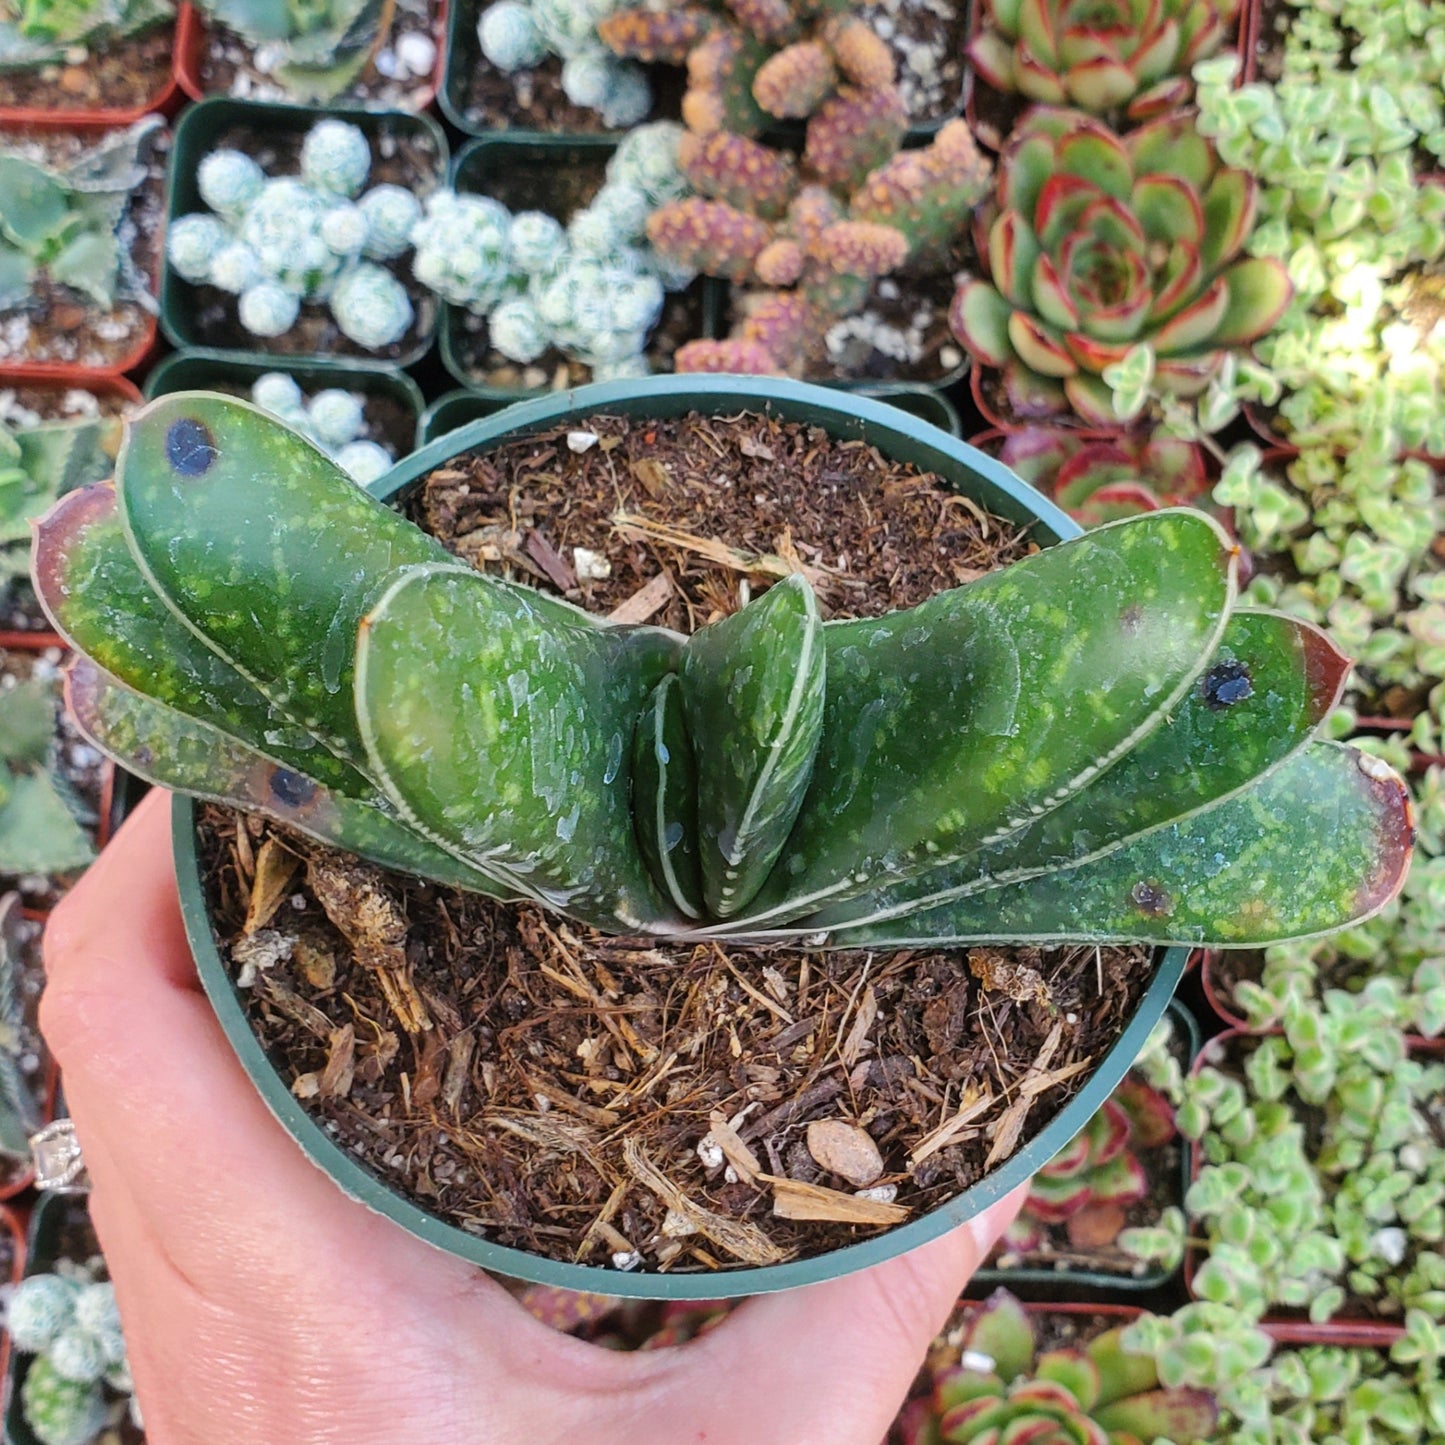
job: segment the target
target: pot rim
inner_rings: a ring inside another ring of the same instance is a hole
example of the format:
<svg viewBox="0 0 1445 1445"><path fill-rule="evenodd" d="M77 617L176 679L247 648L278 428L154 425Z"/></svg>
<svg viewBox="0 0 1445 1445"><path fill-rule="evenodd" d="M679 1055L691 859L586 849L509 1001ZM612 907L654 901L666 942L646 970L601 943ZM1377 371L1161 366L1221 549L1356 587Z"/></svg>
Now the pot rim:
<svg viewBox="0 0 1445 1445"><path fill-rule="evenodd" d="M683 1300L731 1298L816 1284L894 1258L972 1220L1029 1178L1081 1129L1131 1066L1172 997L1190 952L1183 948L1156 950L1156 969L1133 1015L1077 1094L1002 1165L942 1205L886 1232L810 1258L774 1265L692 1273L628 1273L602 1266L548 1259L474 1235L433 1216L361 1165L305 1110L274 1069L250 1026L236 988L218 950L203 895L194 803L178 795L172 799L172 834L182 911L201 981L232 1047L269 1109L312 1162L328 1174L344 1193L439 1249L484 1268L533 1283L621 1297ZM1015 520L1036 519L1050 542L1076 537L1081 531L1063 512L996 462L939 429L879 401L801 382L755 377L687 375L593 384L517 405L452 431L402 461L368 490L384 501L452 456L612 407L629 414L675 415L700 407L721 416L749 408L771 408L788 420L827 424L835 434L866 438L908 461L926 457L949 478L969 470L982 479L991 507Z"/></svg>

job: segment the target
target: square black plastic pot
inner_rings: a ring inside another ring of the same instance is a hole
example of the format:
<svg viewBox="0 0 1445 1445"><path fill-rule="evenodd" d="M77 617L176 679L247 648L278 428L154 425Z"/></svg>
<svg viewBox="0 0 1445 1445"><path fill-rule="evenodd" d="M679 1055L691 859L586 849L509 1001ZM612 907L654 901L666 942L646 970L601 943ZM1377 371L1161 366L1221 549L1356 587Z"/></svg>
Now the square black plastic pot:
<svg viewBox="0 0 1445 1445"><path fill-rule="evenodd" d="M180 391L240 389L248 399L253 381L266 373L280 371L291 375L307 394L327 388L338 388L391 403L411 419L411 433L398 455L405 455L424 440L420 427L425 402L419 385L405 372L341 360L299 359L255 353L243 358L226 352L197 348L171 353L152 370L143 389L147 400Z"/></svg>
<svg viewBox="0 0 1445 1445"><path fill-rule="evenodd" d="M451 166L451 183L456 192L491 195L514 210L519 178L542 176L542 190L583 168L601 172L617 147L613 136L552 136L521 134L488 136L468 142L457 154ZM443 303L438 326L440 357L447 372L471 393L500 405L543 395L542 391L498 386L477 380L463 360L461 343L466 309ZM711 318L718 314L719 303L713 293L722 289L721 284L704 277L692 283L699 291L699 336L716 334L706 329ZM550 210L541 196L529 200L527 208ZM567 216L552 211L564 224Z"/></svg>
<svg viewBox="0 0 1445 1445"><path fill-rule="evenodd" d="M449 146L440 125L429 116L382 110L370 111L236 100L218 96L186 107L176 126L167 180L166 211L168 225L185 214L208 211L197 189L197 169L202 159L235 126L298 139L318 121L331 115L358 127L373 144L381 136L415 137L434 158L425 193L444 185L449 165ZM200 301L222 294L183 280L166 261L160 288L160 329L176 348L206 348L248 358L277 340L256 338L252 344L220 345L199 322ZM438 304L428 295L417 318L394 354L368 352L342 337L325 356L383 368L406 367L420 360L430 349L436 327ZM314 352L274 352L299 362L314 358ZM400 263L409 276L409 258Z"/></svg>
<svg viewBox="0 0 1445 1445"><path fill-rule="evenodd" d="M1132 1018L1077 1095L1004 1164L947 1203L886 1233L816 1257L772 1266L687 1274L639 1274L547 1259L491 1242L435 1218L363 1167L305 1111L265 1055L246 1018L243 1001L217 948L204 897L194 806L178 796L173 805L173 840L184 918L200 977L233 1049L271 1110L308 1156L348 1194L438 1248L498 1273L550 1286L632 1298L717 1299L808 1285L867 1267L917 1247L972 1219L1030 1177L1071 1140L1124 1077L1167 1007L1186 965L1187 949L1157 950L1154 973ZM959 491L1011 521L1034 524L1033 535L1044 546L1081 533L1065 514L995 461L885 402L789 381L731 376L676 376L595 385L511 407L449 433L400 464L370 489L379 499L400 504L428 472L456 456L604 412L635 417L670 418L694 411L721 417L749 409L818 428L838 438L864 440L888 456L938 474Z"/></svg>

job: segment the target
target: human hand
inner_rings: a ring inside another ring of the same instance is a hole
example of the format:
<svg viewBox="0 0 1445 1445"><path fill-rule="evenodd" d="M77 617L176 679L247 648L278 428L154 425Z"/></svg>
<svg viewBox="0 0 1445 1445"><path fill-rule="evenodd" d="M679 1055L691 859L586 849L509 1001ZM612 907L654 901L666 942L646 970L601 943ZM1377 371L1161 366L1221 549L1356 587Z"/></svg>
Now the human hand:
<svg viewBox="0 0 1445 1445"><path fill-rule="evenodd" d="M896 1260L822 1285L747 1301L718 1328L680 1348L622 1355L552 1332L481 1271L434 1250L345 1196L310 1163L269 1112L237 1062L197 981L180 914L170 846L168 795L153 791L55 914L47 930L42 1028L63 1070L65 1091L93 1184L90 1210L115 1283L149 1445L573 1445L878 1445L960 1290L1022 1202L1022 1189L970 1225Z"/></svg>

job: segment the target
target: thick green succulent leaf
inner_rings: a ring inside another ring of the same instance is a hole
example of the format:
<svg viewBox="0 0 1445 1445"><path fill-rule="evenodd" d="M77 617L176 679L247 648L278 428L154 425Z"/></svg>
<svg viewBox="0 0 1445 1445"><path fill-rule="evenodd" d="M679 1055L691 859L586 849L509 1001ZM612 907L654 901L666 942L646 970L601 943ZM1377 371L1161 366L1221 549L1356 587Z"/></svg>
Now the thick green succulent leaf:
<svg viewBox="0 0 1445 1445"><path fill-rule="evenodd" d="M0 692L0 758L10 765L23 768L41 766L50 752L56 723L57 705L50 687L42 680L28 679Z"/></svg>
<svg viewBox="0 0 1445 1445"><path fill-rule="evenodd" d="M681 680L675 672L662 677L638 719L633 738L633 799L638 840L653 877L680 912L693 919L703 916L703 902L697 840L697 771L683 713Z"/></svg>
<svg viewBox="0 0 1445 1445"><path fill-rule="evenodd" d="M1214 1395L1206 1390L1189 1387L1177 1387L1133 1396L1099 1408L1094 1413L1095 1421L1111 1434L1144 1440L1167 1439L1177 1445L1195 1445L1213 1438L1218 1418L1218 1408Z"/></svg>
<svg viewBox="0 0 1445 1445"><path fill-rule="evenodd" d="M1149 735L1179 703L1218 645L1234 589L1234 549L1217 525L1201 513L1168 510L1102 527L907 611L826 626L827 678L823 731L810 788L788 844L744 925L802 917L820 906L905 881L1007 836L1061 803Z"/></svg>
<svg viewBox="0 0 1445 1445"><path fill-rule="evenodd" d="M66 872L83 867L95 857L94 845L71 811L53 779L44 769L13 776L10 794L0 812L0 873L19 874Z"/></svg>
<svg viewBox="0 0 1445 1445"><path fill-rule="evenodd" d="M45 168L14 154L0 154L0 232L15 245L33 254L39 251L61 226L68 212L66 191Z"/></svg>
<svg viewBox="0 0 1445 1445"><path fill-rule="evenodd" d="M67 702L77 726L94 745L134 775L159 786L270 818L322 843L355 853L381 866L499 898L519 896L504 883L466 865L405 827L379 805L328 791L311 778L209 726L130 689L84 657L76 657L67 675Z"/></svg>
<svg viewBox="0 0 1445 1445"><path fill-rule="evenodd" d="M1221 277L1228 290L1228 304L1213 333L1213 345L1224 346L1244 344L1254 340L1273 328L1285 311L1294 295L1293 286L1283 265L1276 258L1247 258L1228 268Z"/></svg>
<svg viewBox="0 0 1445 1445"><path fill-rule="evenodd" d="M1233 613L1211 663L1165 722L1093 782L1055 808L1009 836L945 868L930 871L905 884L825 910L799 926L825 928L879 921L1095 858L1154 829L1167 826L1235 794L1305 745L1336 703L1351 664L1319 628L1282 614L1242 610Z"/></svg>
<svg viewBox="0 0 1445 1445"><path fill-rule="evenodd" d="M1019 1301L1008 1290L998 1289L993 1292L969 1323L963 1341L963 1350L987 1356L993 1363L993 1372L1007 1383L1031 1372L1034 1361L1035 1341L1032 1323Z"/></svg>
<svg viewBox="0 0 1445 1445"><path fill-rule="evenodd" d="M683 709L697 770L697 825L704 901L711 917L733 917L751 902L783 848L807 789L822 727L825 692L825 655L823 628L813 590L801 575L792 574L736 613L696 632L683 649L680 670Z"/></svg>
<svg viewBox="0 0 1445 1445"><path fill-rule="evenodd" d="M1098 1367L1083 1350L1069 1348L1061 1348L1040 1353L1034 1371L1036 1378L1060 1385L1070 1393L1083 1411L1088 1412L1097 1400L1100 1384Z"/></svg>
<svg viewBox="0 0 1445 1445"><path fill-rule="evenodd" d="M833 933L832 946L957 946L986 940L1178 943L1230 947L1261 946L1330 932L1374 914L1396 894L1408 869L1413 831L1407 790L1397 775L1376 758L1337 744L1314 742L1251 786L1214 806L1091 861L985 892L906 918Z"/></svg>
<svg viewBox="0 0 1445 1445"><path fill-rule="evenodd" d="M155 594L127 545L111 486L101 483L70 492L37 526L33 575L37 595L54 627L70 644L124 684L166 706L264 752L285 767L308 775L327 788L355 798L374 797L376 791L359 770L294 723L193 631Z"/></svg>
<svg viewBox="0 0 1445 1445"><path fill-rule="evenodd" d="M36 271L35 264L24 250L0 239L0 310L9 310L23 305L29 298Z"/></svg>
<svg viewBox="0 0 1445 1445"><path fill-rule="evenodd" d="M1123 1346L1124 1326L1119 1326L1095 1337L1084 1348L1099 1370L1100 1388L1097 1404L1103 1406L1135 1394L1154 1390L1160 1383L1152 1355L1125 1350Z"/></svg>
<svg viewBox="0 0 1445 1445"><path fill-rule="evenodd" d="M631 808L632 742L636 721L657 684L677 660L675 639L649 628L627 629L558 621L545 607L463 566L451 562L407 568L383 591L360 625L355 671L356 711L372 770L404 819L475 866L518 879L530 894L583 921L613 931L680 923L653 884L634 831Z"/></svg>
<svg viewBox="0 0 1445 1445"><path fill-rule="evenodd" d="M403 566L449 559L444 549L399 515L364 494L337 465L304 439L249 403L198 392L161 397L132 419L116 466L121 519L132 551L155 591L216 651L261 690L288 718L355 763L364 757L353 710L351 680L358 624L376 590Z"/></svg>

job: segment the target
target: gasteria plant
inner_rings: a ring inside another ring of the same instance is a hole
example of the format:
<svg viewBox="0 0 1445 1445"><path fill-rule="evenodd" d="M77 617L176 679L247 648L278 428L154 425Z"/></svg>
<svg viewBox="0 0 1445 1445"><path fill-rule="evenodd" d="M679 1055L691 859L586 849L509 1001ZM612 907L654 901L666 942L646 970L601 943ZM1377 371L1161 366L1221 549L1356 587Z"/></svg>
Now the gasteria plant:
<svg viewBox="0 0 1445 1445"><path fill-rule="evenodd" d="M1190 74L1195 63L1217 52L1240 13L1240 0L982 0L979 28L967 51L979 77L999 91L1016 92L1035 102L1072 106L1099 115L1123 108L1130 120L1144 120L1187 103L1193 91Z"/></svg>
<svg viewBox="0 0 1445 1445"><path fill-rule="evenodd" d="M755 938L823 935L834 945L1005 938L1259 941L1336 928L1387 901L1408 862L1411 830L1400 779L1374 758L1310 739L1338 689L1346 662L1316 631L1279 616L1232 612L1234 548L1203 514L1169 510L1098 530L910 610L867 621L822 622L809 585L796 575L689 639L655 627L614 627L556 600L471 572L410 523L359 492L324 456L245 402L199 393L162 397L129 424L115 484L70 494L38 529L36 587L54 623L88 658L70 674L72 710L97 744L147 776L196 795L232 800L387 865L495 896L529 898L603 930ZM318 527L337 565L318 565Z"/></svg>
<svg viewBox="0 0 1445 1445"><path fill-rule="evenodd" d="M72 49L102 50L173 19L175 8L170 0L0 0L0 72L32 69L60 63Z"/></svg>
<svg viewBox="0 0 1445 1445"><path fill-rule="evenodd" d="M648 236L660 254L676 264L756 287L742 305L743 316L729 339L690 342L676 354L677 370L770 373L795 371L831 322L858 310L868 298L875 280L908 264L942 264L950 240L985 189L990 170L963 121L946 123L928 148L895 152L874 170L861 161L820 171L806 153L801 171L788 155L738 135L685 136L680 154L684 174L697 194L660 207L648 220ZM855 146L852 132L841 127L829 142L830 154L849 155ZM819 115L815 133L833 130Z"/></svg>
<svg viewBox="0 0 1445 1445"><path fill-rule="evenodd" d="M1250 343L1270 329L1288 304L1292 289L1283 264L1271 258L1239 258L1256 214L1256 183L1247 172L1222 165L1189 112L1173 112L1120 136L1081 112L1040 106L1027 113L1000 159L995 199L980 218L978 249L987 277L966 279L954 297L953 331L979 364L1001 368L1010 405L1021 418L1040 418L1070 411L1086 422L1110 425L1119 419L1104 371L1132 356L1145 358L1155 389L1178 396L1197 396L1215 376L1230 349Z"/></svg>
<svg viewBox="0 0 1445 1445"><path fill-rule="evenodd" d="M1218 1411L1211 1393L1189 1386L1162 1388L1152 1357L1127 1349L1122 1328L1109 1329L1082 1346L1038 1351L1033 1323L1014 1296L1001 1289L973 1311L962 1331L959 1345L936 1351L930 1360L931 1396L906 1405L899 1427L899 1445L987 1445L997 1441L1037 1441L1044 1445L1127 1445L1131 1442L1167 1439L1175 1445L1191 1445L1212 1439Z"/></svg>
<svg viewBox="0 0 1445 1445"><path fill-rule="evenodd" d="M1170 435L1125 433L1104 440L1083 440L1066 429L1028 426L1009 432L999 453L1000 460L1022 478L1053 499L1083 525L1091 526L1163 507L1198 504L1208 498L1209 482L1203 453L1197 444Z"/></svg>

